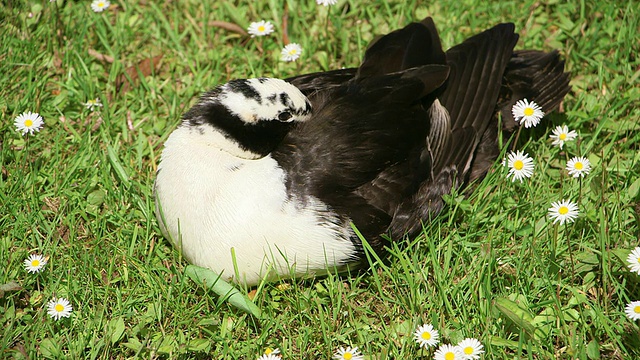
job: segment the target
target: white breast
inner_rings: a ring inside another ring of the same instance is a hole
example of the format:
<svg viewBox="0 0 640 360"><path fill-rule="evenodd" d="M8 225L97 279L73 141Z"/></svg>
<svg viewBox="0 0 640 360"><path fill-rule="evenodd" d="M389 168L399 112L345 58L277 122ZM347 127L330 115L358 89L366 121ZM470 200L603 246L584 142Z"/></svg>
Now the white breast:
<svg viewBox="0 0 640 360"><path fill-rule="evenodd" d="M327 207L316 199L310 198L303 202L287 195L284 183L285 173L270 156L259 159L244 159L230 153L233 143L214 131L180 127L170 135L165 144L155 185L158 219L165 234L191 263L214 270L225 278L252 285L264 278L299 276L325 272L353 260L356 250L349 238L352 234L349 224L329 216ZM216 138L215 145L210 142L211 138ZM210 141L205 142L198 140L205 138Z"/></svg>

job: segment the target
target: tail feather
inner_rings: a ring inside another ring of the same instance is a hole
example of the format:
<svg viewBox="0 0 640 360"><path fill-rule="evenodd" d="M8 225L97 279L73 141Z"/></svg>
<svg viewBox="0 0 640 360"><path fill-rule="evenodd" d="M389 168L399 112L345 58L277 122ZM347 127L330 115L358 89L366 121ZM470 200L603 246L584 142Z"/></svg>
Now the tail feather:
<svg viewBox="0 0 640 360"><path fill-rule="evenodd" d="M449 78L442 93L438 97L443 106L448 110L451 121L451 135L448 142L446 151L434 161L434 173L438 172L446 166L455 165L458 170L458 175L464 177L468 170L474 151L491 121L500 92L502 77L512 55L514 47L518 39L518 35L514 33L514 24L501 24L470 38L446 52L447 62L451 69Z"/></svg>
<svg viewBox="0 0 640 360"><path fill-rule="evenodd" d="M513 131L517 125L511 112L512 106L519 100L526 98L537 103L545 113L549 113L558 107L563 98L569 91L569 73L564 73L564 62L560 58L559 53L555 51L548 53L532 50L525 50L515 52L506 70L503 81L504 85L501 91L501 100L498 104L498 109L502 115L503 123L503 129L507 131Z"/></svg>
<svg viewBox="0 0 640 360"><path fill-rule="evenodd" d="M569 73L564 72L564 62L560 58L559 53L555 51L548 53L533 50L515 51L504 74L499 100L496 106L493 123L497 124L497 116L499 112L502 118L503 130L508 134L514 131L518 126L513 117L511 109L517 101L525 98L536 102L546 114L557 108L570 89L569 82ZM498 135L498 126L492 126L485 132L476 152L469 177L469 181L474 181L483 178L498 156L500 152L497 141Z"/></svg>

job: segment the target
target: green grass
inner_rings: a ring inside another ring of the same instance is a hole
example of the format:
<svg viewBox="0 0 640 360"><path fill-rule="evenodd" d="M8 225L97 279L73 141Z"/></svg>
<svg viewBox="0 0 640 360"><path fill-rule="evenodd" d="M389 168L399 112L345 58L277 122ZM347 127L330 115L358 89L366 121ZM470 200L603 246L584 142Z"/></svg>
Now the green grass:
<svg viewBox="0 0 640 360"><path fill-rule="evenodd" d="M640 277L627 271L625 255L639 243L640 189L640 106L639 11L633 1L515 1L493 2L466 0L453 2L383 1L371 6L349 0L327 9L308 1L219 2L215 1L116 1L106 13L92 13L88 2L29 0L0 3L0 244L0 284L16 281L22 290L6 292L0 300L0 358L207 358L254 359L267 347L280 347L285 359L329 359L338 346L359 346L368 359L429 359L431 353L419 349L410 336L420 323L433 323L446 343L476 336L485 346L485 359L628 359L640 357L640 327L624 315L625 304L640 299ZM374 263L372 270L351 275L263 285L254 297L265 316L261 321L243 313L191 281L183 272L187 264L160 234L153 212L152 184L163 142L199 93L229 79L262 76L280 77L357 65L367 44L375 36L429 15L434 17L446 48L477 32L503 21L513 21L522 36L517 48L559 49L566 59L573 89L563 104L564 113L546 117L543 124L567 124L581 135L561 153L548 142L549 126L522 132L522 146L537 162L533 178L521 184L507 181L499 164L469 197L450 196L448 209L437 220L425 225L424 236L394 245L386 263ZM251 39L211 25L215 19L239 24L243 28L256 19L271 20L279 30L269 38ZM579 202L580 216L574 224L555 227L545 215L551 202L566 197ZM156 55L163 55L160 65L128 89L118 89L119 78L130 67ZM12 125L16 116L25 111L40 112L47 124L41 132L23 138ZM283 44L282 19L287 14L289 39L304 46L303 59L294 63L279 62L279 51ZM563 168L568 156L587 155L595 168L580 182L567 176ZM75 308L71 317L57 322L48 317L45 304L54 296L66 296ZM32 252L51 256L45 271L35 275L26 273L21 262ZM81 104L98 96L105 106L92 114ZM114 58L112 63L98 59L90 50Z"/></svg>

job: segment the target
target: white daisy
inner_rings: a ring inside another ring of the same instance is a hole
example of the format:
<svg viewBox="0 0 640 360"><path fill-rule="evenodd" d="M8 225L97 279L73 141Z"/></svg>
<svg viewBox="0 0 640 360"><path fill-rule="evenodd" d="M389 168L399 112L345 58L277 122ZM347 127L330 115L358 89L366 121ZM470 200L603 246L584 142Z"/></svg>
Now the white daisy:
<svg viewBox="0 0 640 360"><path fill-rule="evenodd" d="M252 36L250 37L261 36L265 36L271 34L274 30L274 26L268 21L261 21L257 22L252 22L248 28L248 33Z"/></svg>
<svg viewBox="0 0 640 360"><path fill-rule="evenodd" d="M439 334L437 330L435 330L431 324L424 324L418 328L414 333L414 337L416 341L420 346L425 348L430 347L436 346L439 342Z"/></svg>
<svg viewBox="0 0 640 360"><path fill-rule="evenodd" d="M47 306L49 315L56 320L58 320L63 317L70 317L71 313L73 310L72 306L68 300L64 298L60 298L56 299L54 298L49 302Z"/></svg>
<svg viewBox="0 0 640 360"><path fill-rule="evenodd" d="M317 4L320 5L326 6L335 5L337 2L337 0L316 0Z"/></svg>
<svg viewBox="0 0 640 360"><path fill-rule="evenodd" d="M627 259L628 264L629 262L629 267L631 271L636 273L640 275L640 247L636 247L628 256Z"/></svg>
<svg viewBox="0 0 640 360"><path fill-rule="evenodd" d="M258 360L281 360L281 357L274 354L264 354L257 359Z"/></svg>
<svg viewBox="0 0 640 360"><path fill-rule="evenodd" d="M565 142L572 141L577 137L578 133L574 130L569 131L568 127L565 125L561 126L557 126L552 132L551 136L549 137L553 140L552 145L557 145L561 150Z"/></svg>
<svg viewBox="0 0 640 360"><path fill-rule="evenodd" d="M552 202L551 206L548 210L548 215L552 218L554 223L558 222L562 225L566 222L570 223L574 221L577 217L579 213L577 205L569 200L563 200L559 202Z"/></svg>
<svg viewBox="0 0 640 360"><path fill-rule="evenodd" d="M463 359L463 354L461 348L448 344L443 344L438 348L434 354L434 360L459 360Z"/></svg>
<svg viewBox="0 0 640 360"><path fill-rule="evenodd" d="M279 348L272 349L268 347L267 347L264 352L264 355L273 355L280 354L280 352Z"/></svg>
<svg viewBox="0 0 640 360"><path fill-rule="evenodd" d="M477 339L473 338L466 338L457 345L462 351L463 359L468 360L474 360L479 359L481 354L484 353L483 346Z"/></svg>
<svg viewBox="0 0 640 360"><path fill-rule="evenodd" d="M640 301L634 301L626 305L626 307L625 312L629 318L633 320L637 320L640 319Z"/></svg>
<svg viewBox="0 0 640 360"><path fill-rule="evenodd" d="M291 62L297 60L300 56L302 52L302 48L299 44L295 43L291 43L287 45L281 50L281 59L284 61Z"/></svg>
<svg viewBox="0 0 640 360"><path fill-rule="evenodd" d="M363 360L364 358L358 349L358 347L350 348L352 347L347 347L346 349L342 347L339 348L335 354L334 353L333 359L340 360Z"/></svg>
<svg viewBox="0 0 640 360"><path fill-rule="evenodd" d="M91 7L94 12L101 12L107 9L110 5L110 1L108 0L95 0L91 3Z"/></svg>
<svg viewBox="0 0 640 360"><path fill-rule="evenodd" d="M520 123L520 124L524 124L525 128L535 127L540 121L544 115L544 113L538 105L534 102L530 102L526 99L523 99L516 102L516 104L512 108L512 113L516 121Z"/></svg>
<svg viewBox="0 0 640 360"><path fill-rule="evenodd" d="M532 176L534 168L534 164L533 159L526 154L522 151L518 150L517 152L510 152L508 155L506 166L507 165L509 169L509 173L507 174L507 178L512 177L512 181L520 180L521 183L524 178L528 178Z"/></svg>
<svg viewBox="0 0 640 360"><path fill-rule="evenodd" d="M40 272L45 266L47 264L48 258L41 255L35 254L31 254L25 261L24 259L24 264L25 270L29 272L29 273L33 273Z"/></svg>
<svg viewBox="0 0 640 360"><path fill-rule="evenodd" d="M103 106L103 105L98 97L94 99L90 99L85 103L83 103L84 106L91 111L94 111L95 109Z"/></svg>
<svg viewBox="0 0 640 360"><path fill-rule="evenodd" d="M37 113L25 112L16 117L14 124L18 131L22 131L22 135L28 134L26 133L32 134L35 132L39 132L44 125L43 118Z"/></svg>
<svg viewBox="0 0 640 360"><path fill-rule="evenodd" d="M587 176L591 169L590 162L587 158L583 157L574 157L567 162L566 170L567 169L570 175L574 176L574 178Z"/></svg>

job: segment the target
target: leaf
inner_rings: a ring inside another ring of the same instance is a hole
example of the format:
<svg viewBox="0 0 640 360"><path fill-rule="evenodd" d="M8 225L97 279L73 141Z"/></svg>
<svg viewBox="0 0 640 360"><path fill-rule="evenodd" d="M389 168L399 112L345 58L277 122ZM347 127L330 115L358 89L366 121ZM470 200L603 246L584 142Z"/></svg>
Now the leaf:
<svg viewBox="0 0 640 360"><path fill-rule="evenodd" d="M236 307L258 318L262 317L261 310L244 294L228 283L222 280L220 276L211 270L193 265L189 265L185 270L185 274L198 284L206 287Z"/></svg>
<svg viewBox="0 0 640 360"><path fill-rule="evenodd" d="M121 344L128 348L136 352L140 352L143 348L144 346L137 338L133 337L129 337L128 342Z"/></svg>
<svg viewBox="0 0 640 360"><path fill-rule="evenodd" d="M89 55L93 57L99 61L107 62L108 63L112 63L114 62L114 58L108 55L103 54L93 49L89 49L88 52Z"/></svg>
<svg viewBox="0 0 640 360"><path fill-rule="evenodd" d="M536 338L536 328L533 324L533 315L528 310L519 306L519 304L506 298L498 298L495 302L495 307L515 325L523 330L529 337Z"/></svg>
<svg viewBox="0 0 640 360"><path fill-rule="evenodd" d="M129 188L131 183L129 177L126 172L122 165L121 165L119 160L114 149L109 145L107 145L107 152L109 160L117 176L123 185L127 188Z"/></svg>
<svg viewBox="0 0 640 360"><path fill-rule="evenodd" d="M638 178L628 187L627 191L623 193L624 201L628 202L636 198L640 189L640 178Z"/></svg>
<svg viewBox="0 0 640 360"><path fill-rule="evenodd" d="M112 345L116 343L122 339L125 329L125 325L122 317L118 317L120 318L113 319L109 321L108 327L110 335L110 340Z"/></svg>
<svg viewBox="0 0 640 360"><path fill-rule="evenodd" d="M193 339L188 342L187 346L187 350L189 351L202 352L209 352L212 342L208 339Z"/></svg>
<svg viewBox="0 0 640 360"><path fill-rule="evenodd" d="M52 338L46 338L39 342L39 350L43 357L48 358L59 358L61 355L60 348L59 350L58 345Z"/></svg>
<svg viewBox="0 0 640 360"><path fill-rule="evenodd" d="M14 291L18 291L22 289L22 287L15 281L10 281L10 282L0 285L0 298L3 298L5 292Z"/></svg>
<svg viewBox="0 0 640 360"><path fill-rule="evenodd" d="M215 20L209 22L209 26L222 28L230 31L238 33L244 36L247 36L248 34L243 28L238 25L234 23L227 22L223 21Z"/></svg>
<svg viewBox="0 0 640 360"><path fill-rule="evenodd" d="M145 77L151 75L159 66L160 61L163 57L163 53L152 58L145 59L136 64L126 68L124 73L119 75L116 79L115 84L117 90L123 92L127 92L138 82L139 76Z"/></svg>
<svg viewBox="0 0 640 360"><path fill-rule="evenodd" d="M106 193L103 189L99 189L92 191L87 197L87 201L89 205L92 205L98 207L103 204Z"/></svg>
<svg viewBox="0 0 640 360"><path fill-rule="evenodd" d="M589 359L599 359L601 358L599 349L599 345L597 341L594 339L588 343L586 350L587 355Z"/></svg>

